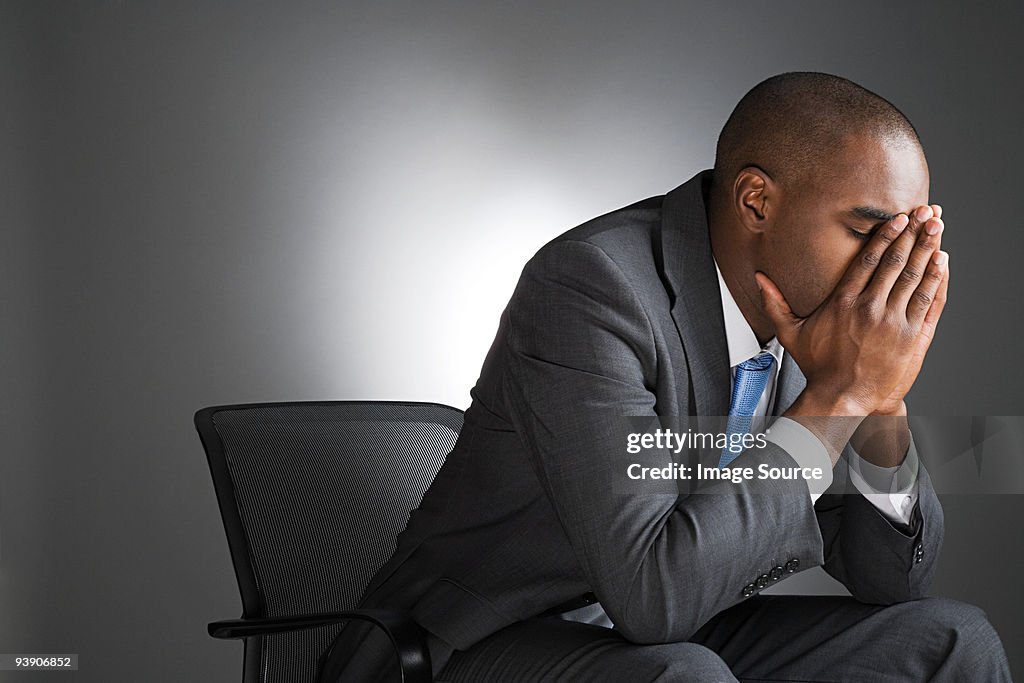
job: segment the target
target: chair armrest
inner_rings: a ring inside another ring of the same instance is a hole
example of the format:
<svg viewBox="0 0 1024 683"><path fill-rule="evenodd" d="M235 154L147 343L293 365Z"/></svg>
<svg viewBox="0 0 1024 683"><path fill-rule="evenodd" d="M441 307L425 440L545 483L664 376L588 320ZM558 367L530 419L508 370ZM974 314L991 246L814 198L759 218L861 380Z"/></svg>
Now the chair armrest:
<svg viewBox="0 0 1024 683"><path fill-rule="evenodd" d="M208 632L212 637L224 639L242 638L280 633L326 625L352 620L368 621L384 631L392 643L398 656L404 683L430 683L432 678L429 652L424 632L407 612L381 609L358 609L356 610L289 617L274 617L228 620L213 622L208 625Z"/></svg>
<svg viewBox="0 0 1024 683"><path fill-rule="evenodd" d="M213 622L208 624L208 632L211 637L222 639L236 639L262 635L266 635L333 624L360 617L352 616L350 612L334 612L289 617L246 618Z"/></svg>

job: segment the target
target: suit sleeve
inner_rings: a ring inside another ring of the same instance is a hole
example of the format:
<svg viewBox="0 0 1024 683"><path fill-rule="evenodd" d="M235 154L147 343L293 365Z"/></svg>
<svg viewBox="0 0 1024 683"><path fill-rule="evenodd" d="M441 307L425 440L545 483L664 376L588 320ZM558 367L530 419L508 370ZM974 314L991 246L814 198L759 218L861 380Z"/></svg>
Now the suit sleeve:
<svg viewBox="0 0 1024 683"><path fill-rule="evenodd" d="M504 393L514 427L523 440L535 472L571 544L586 579L618 630L633 643L685 641L714 614L744 599L743 587L778 565L797 559L800 569L822 564L822 542L817 520L804 481L759 481L756 493L746 485L727 484L729 494L623 494L612 491L613 478L624 475L630 461L620 428L623 416L656 417L655 387L658 364L654 332L640 299L619 268L600 248L585 242L559 241L548 245L528 264L507 310L509 328L505 357ZM783 449L771 444L754 454L744 453L732 465L740 467L749 456L773 466L793 467L795 462Z"/></svg>
<svg viewBox="0 0 1024 683"><path fill-rule="evenodd" d="M855 598L865 603L888 604L921 598L926 595L936 568L938 554L942 544L944 523L942 509L927 472L914 451L906 457L918 460L918 498L908 525L893 522L859 492L849 480L846 455L837 462L833 486L814 504L824 541L825 570L847 587ZM912 438L909 449L917 449Z"/></svg>

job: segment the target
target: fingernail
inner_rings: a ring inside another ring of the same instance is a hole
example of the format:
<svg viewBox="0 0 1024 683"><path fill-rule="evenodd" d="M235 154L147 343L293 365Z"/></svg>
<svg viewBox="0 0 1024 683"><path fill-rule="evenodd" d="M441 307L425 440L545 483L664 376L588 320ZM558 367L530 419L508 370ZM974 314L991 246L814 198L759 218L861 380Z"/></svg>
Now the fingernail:
<svg viewBox="0 0 1024 683"><path fill-rule="evenodd" d="M941 251L935 253L933 257L933 261L936 265L941 267L945 265L948 261L948 253Z"/></svg>
<svg viewBox="0 0 1024 683"><path fill-rule="evenodd" d="M918 222L922 222L926 220L931 217L932 213L930 207L926 206L922 206L917 209L915 213Z"/></svg>
<svg viewBox="0 0 1024 683"><path fill-rule="evenodd" d="M899 214L892 219L892 227L898 231L902 231L906 227L909 222L909 218L904 214Z"/></svg>
<svg viewBox="0 0 1024 683"><path fill-rule="evenodd" d="M933 236L939 233L941 229L941 223L937 220L933 221L929 221L926 225L925 229L928 234Z"/></svg>

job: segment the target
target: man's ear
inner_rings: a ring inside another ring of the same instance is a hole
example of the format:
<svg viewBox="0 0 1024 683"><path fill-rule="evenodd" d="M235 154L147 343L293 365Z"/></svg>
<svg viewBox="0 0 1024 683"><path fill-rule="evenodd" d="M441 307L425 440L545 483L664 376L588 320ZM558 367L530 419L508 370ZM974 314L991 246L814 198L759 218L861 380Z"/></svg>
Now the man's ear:
<svg viewBox="0 0 1024 683"><path fill-rule="evenodd" d="M778 200L776 184L766 172L755 166L749 166L742 169L735 178L731 200L732 206L741 224L749 231L759 233L766 229L773 215Z"/></svg>

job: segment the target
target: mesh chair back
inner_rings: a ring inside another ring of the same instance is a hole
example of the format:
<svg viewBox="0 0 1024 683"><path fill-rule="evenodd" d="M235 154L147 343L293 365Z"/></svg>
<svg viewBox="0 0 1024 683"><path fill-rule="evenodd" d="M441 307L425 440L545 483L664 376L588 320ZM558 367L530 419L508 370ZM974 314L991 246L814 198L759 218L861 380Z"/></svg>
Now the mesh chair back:
<svg viewBox="0 0 1024 683"><path fill-rule="evenodd" d="M462 424L462 411L437 404L385 402L306 402L225 406L203 409L196 416L196 424L206 449L242 595L245 617L280 617L331 612L354 607L373 574L394 552L395 540L454 445ZM342 625L335 625L247 639L243 683L312 683L316 677L317 658L330 644Z"/></svg>

